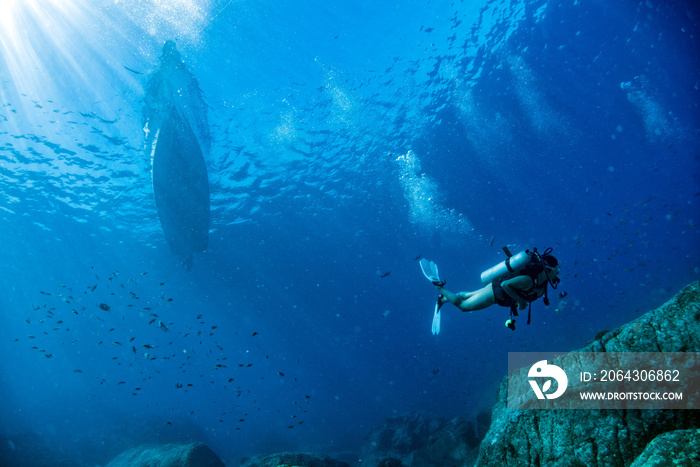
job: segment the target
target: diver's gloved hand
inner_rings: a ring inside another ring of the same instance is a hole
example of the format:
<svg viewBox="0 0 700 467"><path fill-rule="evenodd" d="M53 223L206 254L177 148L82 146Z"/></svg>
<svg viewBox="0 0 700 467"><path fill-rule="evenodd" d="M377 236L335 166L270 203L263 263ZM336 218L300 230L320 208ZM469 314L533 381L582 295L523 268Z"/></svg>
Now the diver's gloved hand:
<svg viewBox="0 0 700 467"><path fill-rule="evenodd" d="M511 312L513 316L518 316L518 305L515 303L513 303L510 308Z"/></svg>

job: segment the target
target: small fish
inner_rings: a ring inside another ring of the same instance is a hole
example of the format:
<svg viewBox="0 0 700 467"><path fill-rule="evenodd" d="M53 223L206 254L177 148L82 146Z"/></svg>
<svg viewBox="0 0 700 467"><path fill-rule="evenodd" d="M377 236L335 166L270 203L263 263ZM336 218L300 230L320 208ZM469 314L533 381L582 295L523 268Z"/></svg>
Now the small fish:
<svg viewBox="0 0 700 467"><path fill-rule="evenodd" d="M412 259L414 260L412 261L417 261L421 259L422 259L422 255L420 254Z"/></svg>
<svg viewBox="0 0 700 467"><path fill-rule="evenodd" d="M46 353L45 356L47 358L51 358L54 356L50 353Z"/></svg>
<svg viewBox="0 0 700 467"><path fill-rule="evenodd" d="M117 341L115 341L111 342L115 345L121 346L122 345L121 343Z"/></svg>
<svg viewBox="0 0 700 467"><path fill-rule="evenodd" d="M253 331L252 336L255 336L259 334L257 331L255 332L254 333Z"/></svg>
<svg viewBox="0 0 700 467"><path fill-rule="evenodd" d="M97 284L96 284L91 288L91 292L94 292L97 287Z"/></svg>
<svg viewBox="0 0 700 467"><path fill-rule="evenodd" d="M390 271L383 273L379 272L381 271L377 271L377 273L379 276L379 277L383 279L391 274L391 271Z"/></svg>
<svg viewBox="0 0 700 467"><path fill-rule="evenodd" d="M46 295L50 295L48 296L52 295L51 293L43 291L40 291L41 294Z"/></svg>
<svg viewBox="0 0 700 467"><path fill-rule="evenodd" d="M569 294L565 291L558 293L558 298L564 298Z"/></svg>
<svg viewBox="0 0 700 467"><path fill-rule="evenodd" d="M142 348L143 347L147 349L151 349L154 348L150 345L146 344L142 344Z"/></svg>
<svg viewBox="0 0 700 467"><path fill-rule="evenodd" d="M390 310L386 310L382 315L382 317L386 318L387 317L391 314L391 311Z"/></svg>
<svg viewBox="0 0 700 467"><path fill-rule="evenodd" d="M126 70L134 74L138 75L142 75L142 73L125 66L123 66ZM168 422L169 424L171 423L169 422Z"/></svg>
<svg viewBox="0 0 700 467"><path fill-rule="evenodd" d="M278 375L282 377L283 377L285 376L283 372L279 371L278 370Z"/></svg>
<svg viewBox="0 0 700 467"><path fill-rule="evenodd" d="M110 306L106 304L102 303L100 303L99 306L100 309L104 311L110 311Z"/></svg>
<svg viewBox="0 0 700 467"><path fill-rule="evenodd" d="M148 323L149 325L153 324L156 320L155 318L153 319L151 319Z"/></svg>
<svg viewBox="0 0 700 467"><path fill-rule="evenodd" d="M127 384L126 383L125 381L119 381L117 385Z"/></svg>
<svg viewBox="0 0 700 467"><path fill-rule="evenodd" d="M164 332L168 332L168 329L165 324L161 321L159 321L159 328Z"/></svg>
<svg viewBox="0 0 700 467"><path fill-rule="evenodd" d="M135 341L135 337L131 337L129 340L129 342L133 342L134 339Z"/></svg>

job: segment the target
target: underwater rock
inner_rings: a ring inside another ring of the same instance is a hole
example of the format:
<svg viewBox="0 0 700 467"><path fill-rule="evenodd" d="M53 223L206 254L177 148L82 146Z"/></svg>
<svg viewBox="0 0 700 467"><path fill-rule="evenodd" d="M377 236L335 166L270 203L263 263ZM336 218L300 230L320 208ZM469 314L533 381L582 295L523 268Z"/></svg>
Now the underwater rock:
<svg viewBox="0 0 700 467"><path fill-rule="evenodd" d="M387 418L382 426L373 431L362 447L361 460L363 466L376 467L408 465L413 467L444 466L444 467L470 465L476 458L480 439L478 438L473 423L458 417L446 422L443 418L417 413L412 413L406 415Z"/></svg>
<svg viewBox="0 0 700 467"><path fill-rule="evenodd" d="M57 452L56 447L37 433L29 432L28 433L6 434L0 432L0 466L5 467L43 467L47 466L64 467L76 466L76 458L80 461L84 460L78 455L69 456L66 452Z"/></svg>
<svg viewBox="0 0 700 467"><path fill-rule="evenodd" d="M209 447L202 443L192 443L185 445L175 445L171 444L163 445L145 445L125 451L113 459L106 467L225 467L225 465L221 460Z"/></svg>
<svg viewBox="0 0 700 467"><path fill-rule="evenodd" d="M690 429L686 430L678 430L662 434L653 439L646 447L642 453L631 465L631 467L662 467L670 465L681 467L691 467L700 465L700 429Z"/></svg>
<svg viewBox="0 0 700 467"><path fill-rule="evenodd" d="M388 458L381 460L377 467L402 467L403 463L398 459L392 458Z"/></svg>
<svg viewBox="0 0 700 467"><path fill-rule="evenodd" d="M483 439L486 435L491 424L491 413L487 411L482 410L477 414L476 419L475 429L476 435L479 440Z"/></svg>
<svg viewBox="0 0 700 467"><path fill-rule="evenodd" d="M543 465L555 467L592 466L629 466L655 437L667 432L700 427L700 410L511 410L507 408L508 378L504 376L499 388L498 400L493 409L491 426L480 447L477 466L538 466ZM700 352L700 283L695 282L682 290L664 305L613 331L601 333L597 339L585 345L580 352ZM523 385L527 384L527 369L520 369L524 372ZM569 357L564 355L563 362Z"/></svg>
<svg viewBox="0 0 700 467"><path fill-rule="evenodd" d="M322 454L308 453L297 453L286 452L266 456L249 460L240 467L280 467L285 466L306 467L351 467L348 463L334 459L328 456Z"/></svg>
<svg viewBox="0 0 700 467"><path fill-rule="evenodd" d="M457 466L472 465L476 459L480 442L471 423L462 418L454 418L429 438L426 447L415 453L411 466Z"/></svg>

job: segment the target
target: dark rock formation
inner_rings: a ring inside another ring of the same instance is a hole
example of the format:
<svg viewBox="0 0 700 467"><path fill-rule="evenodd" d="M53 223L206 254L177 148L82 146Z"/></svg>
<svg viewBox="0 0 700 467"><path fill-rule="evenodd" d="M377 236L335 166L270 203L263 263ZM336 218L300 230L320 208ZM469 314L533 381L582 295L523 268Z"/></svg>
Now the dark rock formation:
<svg viewBox="0 0 700 467"><path fill-rule="evenodd" d="M398 467L402 465L416 467L440 466L444 467L470 465L476 458L479 441L473 424L461 418L457 418L447 421L441 418L417 413L412 413L407 415L387 418L384 425L374 431L361 449L361 465L369 467Z"/></svg>
<svg viewBox="0 0 700 467"><path fill-rule="evenodd" d="M172 444L160 445L146 445L125 451L112 460L106 467L225 467L224 463L220 459L209 447L202 443L192 443L185 445L176 445Z"/></svg>
<svg viewBox="0 0 700 467"><path fill-rule="evenodd" d="M350 467L348 463L337 460L325 455L308 453L279 453L249 460L244 464L241 467L297 467Z"/></svg>
<svg viewBox="0 0 700 467"><path fill-rule="evenodd" d="M700 427L700 410L513 410L507 408L508 381L505 377L500 385L498 401L494 407L491 427L481 444L477 466L542 466L563 467L630 466L652 440L660 434L677 430ZM597 339L587 344L580 352L700 352L700 284L696 282L688 286L664 305L613 331L600 332ZM527 386L527 369L521 369L522 377L517 379ZM562 363L568 358L576 359L576 352L562 357Z"/></svg>
<svg viewBox="0 0 700 467"><path fill-rule="evenodd" d="M402 467L403 463L398 459L392 458L384 458L378 465L378 467Z"/></svg>
<svg viewBox="0 0 700 467"><path fill-rule="evenodd" d="M678 430L665 433L656 437L648 444L642 453L631 465L631 467L663 467L671 465L677 467L692 467L700 465L700 429L691 429L687 430Z"/></svg>
<svg viewBox="0 0 700 467"><path fill-rule="evenodd" d="M23 433L11 435L0 434L0 466L5 467L44 467L48 466L63 467L70 467L76 465L75 460L70 458L68 454L58 449L36 433Z"/></svg>
<svg viewBox="0 0 700 467"><path fill-rule="evenodd" d="M491 413L486 411L480 411L476 417L475 432L478 439L481 440L485 437L491 424Z"/></svg>

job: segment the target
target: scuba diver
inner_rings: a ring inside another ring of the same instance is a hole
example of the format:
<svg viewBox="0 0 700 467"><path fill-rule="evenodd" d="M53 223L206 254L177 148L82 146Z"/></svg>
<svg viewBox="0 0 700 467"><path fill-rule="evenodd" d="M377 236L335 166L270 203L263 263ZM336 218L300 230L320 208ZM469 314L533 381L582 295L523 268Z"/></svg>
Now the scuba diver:
<svg viewBox="0 0 700 467"><path fill-rule="evenodd" d="M555 290L560 280L558 276L560 269L558 261L551 253L553 249L549 248L540 256L536 248L532 251L526 250L513 255L504 247L507 259L490 269L482 273L481 278L485 286L477 291L454 293L444 288L446 281L440 279L435 263L422 259L421 267L425 276L436 286L439 294L435 307L432 332L438 335L440 328L440 308L446 303L451 303L464 312L469 312L484 309L495 304L510 308L510 319L506 321L506 325L510 330L515 330L514 316L518 316L518 309L523 310L539 297L544 296L544 303L548 306L547 287L549 283ZM529 311L527 324L531 324Z"/></svg>

